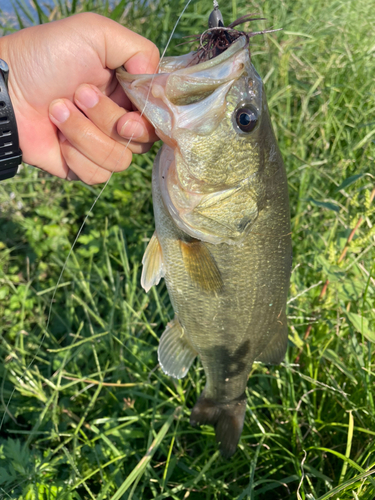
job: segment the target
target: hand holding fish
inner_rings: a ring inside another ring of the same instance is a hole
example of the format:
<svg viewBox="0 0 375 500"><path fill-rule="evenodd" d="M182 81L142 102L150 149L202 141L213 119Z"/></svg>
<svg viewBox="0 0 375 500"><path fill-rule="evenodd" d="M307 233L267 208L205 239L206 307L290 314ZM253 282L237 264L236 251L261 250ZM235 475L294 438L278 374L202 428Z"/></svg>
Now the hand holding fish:
<svg viewBox="0 0 375 500"><path fill-rule="evenodd" d="M133 107L117 81L114 70L123 64L131 74L152 73L156 70L159 59L158 49L153 43L107 18L91 13L83 13L60 21L28 28L7 36L0 38L0 57L8 63L10 69L9 90L17 121L20 143L24 161L60 177L72 180L79 179L89 184L105 182L113 171L122 171L130 165L133 153L146 153L157 138L152 126ZM131 138L129 147L125 148Z"/></svg>

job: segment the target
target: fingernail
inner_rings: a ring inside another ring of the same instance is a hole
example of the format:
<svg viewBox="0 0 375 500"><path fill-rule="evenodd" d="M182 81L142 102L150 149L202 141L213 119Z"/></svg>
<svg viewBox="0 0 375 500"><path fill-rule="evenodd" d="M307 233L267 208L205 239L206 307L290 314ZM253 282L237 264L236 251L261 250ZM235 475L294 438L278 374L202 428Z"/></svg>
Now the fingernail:
<svg viewBox="0 0 375 500"><path fill-rule="evenodd" d="M156 57L152 58L150 53L140 52L128 60L125 65L126 70L130 73L135 74L148 74L153 73L157 69L155 66L156 62L155 61ZM150 61L154 61L153 63Z"/></svg>
<svg viewBox="0 0 375 500"><path fill-rule="evenodd" d="M59 141L60 143L64 143L66 140L66 138L64 134L60 131L58 131L58 135Z"/></svg>
<svg viewBox="0 0 375 500"><path fill-rule="evenodd" d="M82 104L83 106L87 108L91 108L95 106L99 101L99 97L97 93L89 86L88 85L84 85L79 88L76 92L75 96L75 100Z"/></svg>
<svg viewBox="0 0 375 500"><path fill-rule="evenodd" d="M127 138L136 139L142 136L144 132L144 127L138 122L134 120L130 119L126 122L125 122L121 129L120 135L125 138Z"/></svg>
<svg viewBox="0 0 375 500"><path fill-rule="evenodd" d="M51 104L50 109L50 114L56 121L60 123L64 123L69 117L70 116L70 112L68 108L64 102L59 100Z"/></svg>

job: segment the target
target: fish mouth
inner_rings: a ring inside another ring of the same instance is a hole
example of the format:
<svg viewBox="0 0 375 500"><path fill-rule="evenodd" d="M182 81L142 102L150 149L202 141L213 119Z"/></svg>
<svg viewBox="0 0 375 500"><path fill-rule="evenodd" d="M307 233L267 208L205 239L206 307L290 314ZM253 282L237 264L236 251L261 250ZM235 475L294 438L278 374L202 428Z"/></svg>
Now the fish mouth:
<svg viewBox="0 0 375 500"><path fill-rule="evenodd" d="M165 57L161 62L159 66L159 73L166 73L179 71L183 74L187 75L208 70L220 65L234 56L248 45L248 42L246 36L241 36L231 43L231 44L225 51L207 60L203 60L195 57L200 52L198 51L192 52L184 56L176 57ZM183 63L186 66L182 66Z"/></svg>
<svg viewBox="0 0 375 500"><path fill-rule="evenodd" d="M172 146L176 144L171 139L172 128L176 121L176 116L184 110L179 109L203 100L214 93L219 87L231 83L240 78L244 71L246 63L244 53L248 56L247 45L247 40L245 36L241 36L223 53L209 60L191 65L195 58L196 52L177 57L166 57L160 62L158 74L149 75L135 75L128 73L122 66L116 70L116 76L128 97L153 125L162 140ZM195 127L195 132L200 132Z"/></svg>

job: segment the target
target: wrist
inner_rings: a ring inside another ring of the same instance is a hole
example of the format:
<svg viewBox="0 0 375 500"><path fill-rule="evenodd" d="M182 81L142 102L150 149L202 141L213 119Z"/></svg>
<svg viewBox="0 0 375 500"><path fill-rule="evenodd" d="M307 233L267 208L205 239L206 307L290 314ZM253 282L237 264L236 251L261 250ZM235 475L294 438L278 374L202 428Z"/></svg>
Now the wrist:
<svg viewBox="0 0 375 500"><path fill-rule="evenodd" d="M0 37L0 59L4 60L8 64L9 70L9 77L7 86L9 95L15 112L16 112L15 106L16 100L14 89L14 82L15 72L14 68L15 64L12 55L12 43L16 46L17 38L17 33L13 33L5 36ZM13 55L14 57L14 50Z"/></svg>
<svg viewBox="0 0 375 500"><path fill-rule="evenodd" d="M22 162L22 153L19 147L19 142L17 126L14 110L8 90L8 84L9 66L6 58L8 52L5 47L6 43L2 38L0 44L0 180L8 179L14 176L17 172L19 164Z"/></svg>
<svg viewBox="0 0 375 500"><path fill-rule="evenodd" d="M1 36L0 39L0 58L4 59L7 55L7 36L10 36L8 35L4 36Z"/></svg>

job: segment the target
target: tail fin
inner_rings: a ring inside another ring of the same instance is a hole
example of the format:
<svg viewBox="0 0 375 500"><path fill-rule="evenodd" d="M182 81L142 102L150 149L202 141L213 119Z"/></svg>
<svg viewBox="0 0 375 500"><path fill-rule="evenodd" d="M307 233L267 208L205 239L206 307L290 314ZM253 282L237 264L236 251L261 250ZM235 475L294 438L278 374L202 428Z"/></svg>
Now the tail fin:
<svg viewBox="0 0 375 500"><path fill-rule="evenodd" d="M190 422L192 426L207 424L213 425L215 429L216 439L219 444L219 448L222 455L226 458L230 458L235 452L242 432L246 408L246 400L245 395L226 403L219 403L210 398L206 398L203 393L198 400L191 413Z"/></svg>

